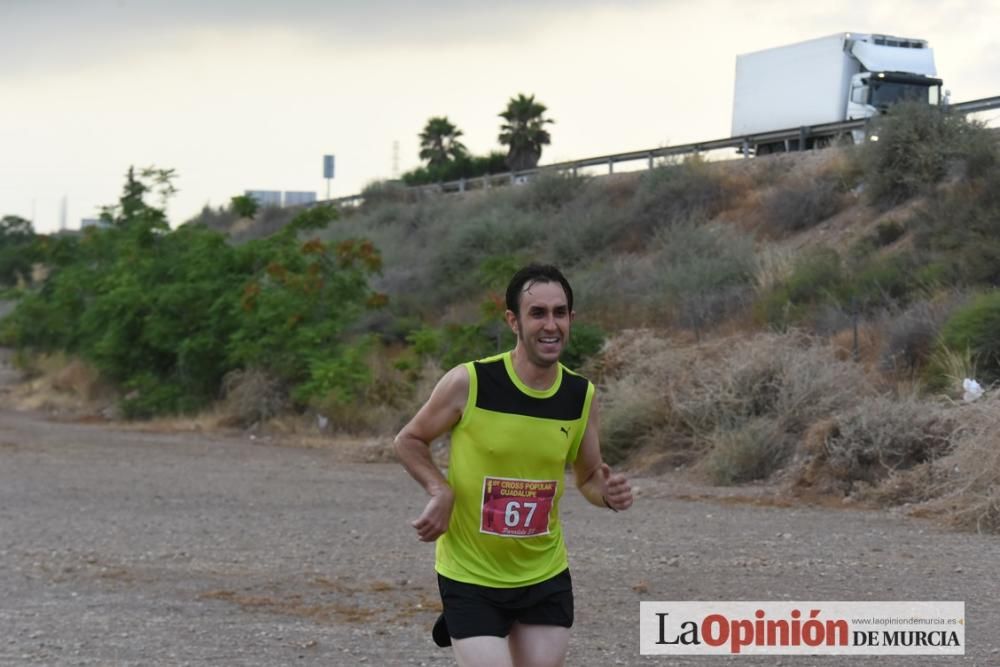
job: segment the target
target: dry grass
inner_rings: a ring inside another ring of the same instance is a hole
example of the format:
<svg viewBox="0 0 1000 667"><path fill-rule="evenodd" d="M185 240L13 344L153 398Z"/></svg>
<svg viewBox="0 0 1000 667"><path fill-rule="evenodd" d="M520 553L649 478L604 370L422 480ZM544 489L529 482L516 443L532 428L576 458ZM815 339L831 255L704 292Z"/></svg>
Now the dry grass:
<svg viewBox="0 0 1000 667"><path fill-rule="evenodd" d="M937 497L926 506L943 514L949 522L955 526L980 532L1000 533L1000 447L997 442L1000 431L1000 392L994 390L983 399L971 404L957 406L954 411L959 427L954 435L952 451L935 466L940 476L931 488Z"/></svg>
<svg viewBox="0 0 1000 667"><path fill-rule="evenodd" d="M986 533L1000 533L1000 449L997 438L1000 428L1000 393L993 389L984 399L971 403L943 402L913 394L898 396L882 395L858 404L855 408L814 424L804 438L792 490L795 495L810 497L825 494L837 495L885 506L909 505L914 515L938 518L956 527Z"/></svg>
<svg viewBox="0 0 1000 667"><path fill-rule="evenodd" d="M837 360L829 346L819 339L796 332L783 334L760 334L750 339L723 342L724 353L716 359L709 358L698 365L698 373L683 384L672 386L674 408L683 422L695 433L708 434L718 428L735 428L756 417L772 415L779 420L783 431L799 435L813 422L854 404L873 391L861 368L854 364Z"/></svg>
<svg viewBox="0 0 1000 667"><path fill-rule="evenodd" d="M220 406L223 415L220 425L244 428L264 422L286 411L290 404L286 387L274 377L259 369L241 369L229 372L223 380L223 400Z"/></svg>
<svg viewBox="0 0 1000 667"><path fill-rule="evenodd" d="M98 370L81 360L61 353L38 355L16 355L15 363L26 379L8 390L12 406L19 410L41 410L82 415L106 412L116 397L114 391L101 377Z"/></svg>
<svg viewBox="0 0 1000 667"><path fill-rule="evenodd" d="M934 375L943 384L934 388L943 390L948 394L954 397L960 396L962 392L962 385L965 378L976 378L976 364L972 354L968 348L963 351L956 351L939 344L931 354L929 363Z"/></svg>
<svg viewBox="0 0 1000 667"><path fill-rule="evenodd" d="M757 292L761 294L765 293L771 289L786 282L793 272L795 256L790 250L773 245L768 245L756 254L756 264L753 277L753 283Z"/></svg>
<svg viewBox="0 0 1000 667"><path fill-rule="evenodd" d="M651 449L685 454L671 457L671 462L690 460L700 453L710 452L708 470L711 477L728 483L763 476L774 470L788 453L787 445L817 420L851 407L874 391L860 366L836 359L831 347L819 339L794 332L786 334L760 334L748 340L726 339L685 347L642 331L629 332L610 341L599 374L603 384L602 442L615 458L642 450L644 459L653 460Z"/></svg>
<svg viewBox="0 0 1000 667"><path fill-rule="evenodd" d="M854 327L839 331L830 338L836 357L842 361L853 360L861 363L866 370L874 370L879 368L883 346L883 340L885 333L880 322L864 322L858 324L856 345Z"/></svg>
<svg viewBox="0 0 1000 667"><path fill-rule="evenodd" d="M848 200L844 193L840 177L836 170L826 170L811 174L800 174L784 180L779 187L772 190L762 201L764 225L766 229L779 236L808 229L835 215L847 205Z"/></svg>
<svg viewBox="0 0 1000 667"><path fill-rule="evenodd" d="M919 464L934 460L948 452L955 427L952 417L935 403L915 396L896 396L881 395L860 403L852 409L836 416L824 439L822 456L826 465L836 476L848 481L878 482L886 478L894 471L910 469Z"/></svg>
<svg viewBox="0 0 1000 667"><path fill-rule="evenodd" d="M937 343L942 327L953 312L968 299L960 293L948 292L931 299L917 301L887 322L885 334L880 352L880 364L883 370L901 376L915 373L928 363ZM951 366L954 372L954 364L949 362L946 366ZM965 372L960 367L957 372Z"/></svg>
<svg viewBox="0 0 1000 667"><path fill-rule="evenodd" d="M729 485L766 478L781 466L789 454L789 439L775 419L770 417L760 417L751 419L732 429L719 428L707 436L709 449L698 465L715 484Z"/></svg>

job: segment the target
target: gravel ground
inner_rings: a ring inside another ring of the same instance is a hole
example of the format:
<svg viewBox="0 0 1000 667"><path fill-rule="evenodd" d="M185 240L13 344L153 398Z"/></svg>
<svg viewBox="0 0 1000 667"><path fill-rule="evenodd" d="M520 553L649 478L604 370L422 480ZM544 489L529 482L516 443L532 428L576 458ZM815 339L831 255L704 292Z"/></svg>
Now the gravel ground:
<svg viewBox="0 0 1000 667"><path fill-rule="evenodd" d="M357 462L341 448L303 448L248 437L140 432L99 425L47 421L42 415L0 411L0 665L452 665L450 651L435 648L428 634L438 609L432 547L418 542L407 523L422 507L422 493L398 465ZM878 511L779 506L730 497L669 477L634 480L640 491L634 510L616 515L590 507L573 491L564 500L564 520L576 588L577 614L568 665L882 665L961 664L1000 665L1000 550L997 538L949 532L925 521ZM709 659L638 656L638 601L699 599L800 600L965 600L968 650L965 659L789 657Z"/></svg>

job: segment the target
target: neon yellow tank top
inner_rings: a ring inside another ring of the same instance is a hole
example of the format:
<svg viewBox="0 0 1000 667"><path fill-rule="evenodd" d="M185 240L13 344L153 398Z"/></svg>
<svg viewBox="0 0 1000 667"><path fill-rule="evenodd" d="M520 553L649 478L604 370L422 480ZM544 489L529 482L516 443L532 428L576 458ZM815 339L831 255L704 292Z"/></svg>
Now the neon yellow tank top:
<svg viewBox="0 0 1000 667"><path fill-rule="evenodd" d="M469 394L462 417L452 431L448 479L456 498L448 529L436 542L436 571L446 577L463 582L499 588L526 586L554 577L569 565L559 519L558 504L564 490L566 464L575 461L589 415L595 387L587 380L559 364L556 381L549 389L541 391L528 387L516 376L509 351L486 359L466 364L470 379Z"/></svg>

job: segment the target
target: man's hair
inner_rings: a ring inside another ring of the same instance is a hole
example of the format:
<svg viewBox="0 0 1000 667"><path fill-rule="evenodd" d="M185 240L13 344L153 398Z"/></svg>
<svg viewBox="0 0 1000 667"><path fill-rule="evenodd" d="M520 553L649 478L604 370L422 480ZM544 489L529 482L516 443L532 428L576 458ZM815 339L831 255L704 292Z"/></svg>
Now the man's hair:
<svg viewBox="0 0 1000 667"><path fill-rule="evenodd" d="M531 264L516 272L512 278L506 290L506 305L507 309L518 315L522 294L525 288L539 282L543 283L556 282L561 285L566 295L569 311L573 312L573 291L568 281L557 267L550 265Z"/></svg>

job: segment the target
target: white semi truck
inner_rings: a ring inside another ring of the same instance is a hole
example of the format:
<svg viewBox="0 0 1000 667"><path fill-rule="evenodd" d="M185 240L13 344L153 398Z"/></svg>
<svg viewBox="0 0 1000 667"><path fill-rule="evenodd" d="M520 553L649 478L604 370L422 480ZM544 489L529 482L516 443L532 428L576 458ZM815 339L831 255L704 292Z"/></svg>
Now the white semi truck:
<svg viewBox="0 0 1000 667"><path fill-rule="evenodd" d="M901 100L917 100L930 104L940 104L942 81L936 77L933 53L925 40L895 37L881 34L838 33L829 36L737 56L732 125L732 136L761 135L796 128L804 128L856 119L865 119L885 112L890 105ZM774 141L765 136L751 139L744 146L758 155L810 147L829 142L837 133L820 130L801 131L799 138ZM855 143L864 139L864 130L852 133Z"/></svg>

